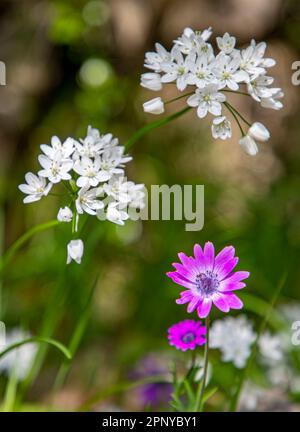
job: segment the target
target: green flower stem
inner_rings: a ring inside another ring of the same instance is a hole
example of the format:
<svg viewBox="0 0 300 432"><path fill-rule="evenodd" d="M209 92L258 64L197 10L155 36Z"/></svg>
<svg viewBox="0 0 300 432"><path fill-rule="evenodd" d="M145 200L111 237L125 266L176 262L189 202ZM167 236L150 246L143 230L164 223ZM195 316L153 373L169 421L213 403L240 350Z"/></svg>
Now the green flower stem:
<svg viewBox="0 0 300 432"><path fill-rule="evenodd" d="M199 382L198 390L196 395L196 399L195 403L194 412L200 412L203 410L204 400L203 402L203 397L205 389L207 377L208 367L209 344L209 316L205 319L206 333L205 351L204 358L204 366L203 377L202 381Z"/></svg>
<svg viewBox="0 0 300 432"><path fill-rule="evenodd" d="M165 101L164 104L166 105L181 99L188 96L192 95L196 92L192 91L194 92L190 92L179 96L169 100Z"/></svg>
<svg viewBox="0 0 300 432"><path fill-rule="evenodd" d="M236 121L240 130L240 131L243 137L244 135L245 137L245 134L242 127L240 122L235 112L232 108L230 104L227 102L223 102L223 103L230 112Z"/></svg>
<svg viewBox="0 0 300 432"><path fill-rule="evenodd" d="M252 124L241 115L243 114L240 114L240 112L228 102L226 102L230 107L241 119L245 123L250 127L251 125Z"/></svg>
<svg viewBox="0 0 300 432"><path fill-rule="evenodd" d="M146 125L134 133L125 145L125 149L127 150L132 147L133 144L150 131L160 127L176 119L187 112L192 108L188 106L177 112L169 116L159 120Z"/></svg>
<svg viewBox="0 0 300 432"><path fill-rule="evenodd" d="M47 230L60 224L61 223L57 220L53 220L42 224L40 224L30 229L26 232L13 243L7 250L0 261L0 274L4 269L5 267L13 257L16 253L23 245L25 243L32 237L36 234Z"/></svg>

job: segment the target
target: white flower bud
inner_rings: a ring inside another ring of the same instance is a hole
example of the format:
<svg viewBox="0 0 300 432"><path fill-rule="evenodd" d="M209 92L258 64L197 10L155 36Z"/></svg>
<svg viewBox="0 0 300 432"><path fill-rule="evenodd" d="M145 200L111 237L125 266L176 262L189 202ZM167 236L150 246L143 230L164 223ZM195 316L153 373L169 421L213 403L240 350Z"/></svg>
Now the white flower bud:
<svg viewBox="0 0 300 432"><path fill-rule="evenodd" d="M240 139L239 142L239 143L243 149L246 153L252 156L255 156L258 152L258 148L256 143L254 139L248 135L246 135Z"/></svg>
<svg viewBox="0 0 300 432"><path fill-rule="evenodd" d="M149 73L145 73L141 75L141 86L150 90L154 91L158 91L162 89L161 77L158 73L154 73L150 72Z"/></svg>
<svg viewBox="0 0 300 432"><path fill-rule="evenodd" d="M264 142L265 141L266 141L270 138L270 134L268 130L263 124L259 122L255 122L249 129L248 133L253 139Z"/></svg>
<svg viewBox="0 0 300 432"><path fill-rule="evenodd" d="M80 265L84 250L84 245L82 240L80 239L76 239L78 240L71 240L67 246L67 250L68 254L67 259L67 264L68 264L73 260Z"/></svg>
<svg viewBox="0 0 300 432"><path fill-rule="evenodd" d="M157 115L163 113L164 111L164 104L160 97L158 97L153 99L152 99L144 103L143 106L144 112L145 112Z"/></svg>
<svg viewBox="0 0 300 432"><path fill-rule="evenodd" d="M57 216L58 221L63 222L71 222L72 218L73 218L73 214L71 209L70 208L66 206L67 207L61 208L59 210Z"/></svg>

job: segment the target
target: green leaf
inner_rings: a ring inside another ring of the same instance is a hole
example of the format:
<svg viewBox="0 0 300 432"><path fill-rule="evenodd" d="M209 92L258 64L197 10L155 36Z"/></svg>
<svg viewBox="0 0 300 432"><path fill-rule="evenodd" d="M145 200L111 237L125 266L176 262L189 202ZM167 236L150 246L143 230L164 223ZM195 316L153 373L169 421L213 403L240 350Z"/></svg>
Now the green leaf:
<svg viewBox="0 0 300 432"><path fill-rule="evenodd" d="M30 343L45 343L51 345L55 347L69 360L71 360L72 356L71 352L61 343L56 340L50 338L40 337L32 337L23 340L19 342L12 344L0 353L0 358L4 356L11 351L23 345Z"/></svg>

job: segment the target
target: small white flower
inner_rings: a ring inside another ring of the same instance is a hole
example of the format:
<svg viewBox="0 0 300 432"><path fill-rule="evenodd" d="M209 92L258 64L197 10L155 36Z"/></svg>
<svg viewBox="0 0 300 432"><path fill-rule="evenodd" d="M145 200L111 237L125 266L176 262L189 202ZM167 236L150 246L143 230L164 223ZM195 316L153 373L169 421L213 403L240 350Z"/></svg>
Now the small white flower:
<svg viewBox="0 0 300 432"><path fill-rule="evenodd" d="M259 349L264 361L268 364L272 365L275 363L280 362L283 358L283 354L282 339L278 336L269 334L271 332L264 332L259 338L258 343Z"/></svg>
<svg viewBox="0 0 300 432"><path fill-rule="evenodd" d="M259 75L248 83L248 91L252 98L257 101L260 102L262 98L266 99L272 97L273 91L269 86L273 83L274 79L275 78L264 75Z"/></svg>
<svg viewBox="0 0 300 432"><path fill-rule="evenodd" d="M254 140L255 140L264 142L269 140L270 136L270 132L268 130L263 124L259 122L256 122L249 128L248 133Z"/></svg>
<svg viewBox="0 0 300 432"><path fill-rule="evenodd" d="M217 44L220 50L224 52L226 54L230 54L234 49L236 42L236 38L232 36L231 37L227 31L223 36L224 37L218 37L216 38Z"/></svg>
<svg viewBox="0 0 300 432"><path fill-rule="evenodd" d="M254 139L248 135L244 135L239 141L239 143L243 149L247 154L251 156L255 156L258 152L258 147Z"/></svg>
<svg viewBox="0 0 300 432"><path fill-rule="evenodd" d="M6 373L7 375L14 374L19 381L23 380L27 375L33 363L37 350L36 344L32 343L28 343L16 348L8 353L0 359L0 372ZM26 332L19 328L15 328L6 332L6 345L3 349L11 345L31 337L30 333Z"/></svg>
<svg viewBox="0 0 300 432"><path fill-rule="evenodd" d="M152 99L144 103L143 106L144 112L145 112L158 115L164 112L164 104L161 98L159 97Z"/></svg>
<svg viewBox="0 0 300 432"><path fill-rule="evenodd" d="M189 78L189 70L190 56L184 57L182 53L178 49L175 45L171 52L173 61L163 62L161 65L162 70L164 73L161 78L161 83L167 83L175 81L177 86L178 90L183 91L188 84Z"/></svg>
<svg viewBox="0 0 300 432"><path fill-rule="evenodd" d="M124 221L128 219L129 218L128 214L124 210L120 209L120 204L116 202L113 202L109 204L108 205L106 213L106 217L109 221L119 225L124 225Z"/></svg>
<svg viewBox="0 0 300 432"><path fill-rule="evenodd" d="M23 200L24 204L37 201L48 194L52 187L52 183L46 184L45 178L37 176L30 172L25 175L25 179L28 184L22 184L18 186L20 190L24 193L28 195Z"/></svg>
<svg viewBox="0 0 300 432"><path fill-rule="evenodd" d="M261 100L261 107L277 110L279 110L283 108L283 104L279 99L283 98L284 94L280 88L271 88L270 90L272 94L270 97L262 97Z"/></svg>
<svg viewBox="0 0 300 432"><path fill-rule="evenodd" d="M231 138L232 134L231 124L229 120L224 116L220 116L222 117L217 117L213 119L213 122L211 128L212 130L212 134L213 138L217 139L219 138L223 140L230 138Z"/></svg>
<svg viewBox="0 0 300 432"><path fill-rule="evenodd" d="M79 214L83 214L85 212L91 215L96 215L97 211L98 210L102 209L104 207L104 203L98 199L97 199L101 193L101 189L97 188L89 189L89 186L84 186L84 187L80 189L78 193L78 197L76 200L76 209Z"/></svg>
<svg viewBox="0 0 300 432"><path fill-rule="evenodd" d="M109 178L109 174L101 170L101 161L100 157L95 157L94 159L84 156L83 157L75 161L73 170L80 175L76 182L77 186L81 188L85 186L91 187L95 187L101 182L107 181Z"/></svg>
<svg viewBox="0 0 300 432"><path fill-rule="evenodd" d="M161 70L161 63L163 62L167 62L171 60L171 55L161 44L157 43L155 44L156 52L147 52L145 56L145 62L144 66L147 68L152 70L156 72L160 72Z"/></svg>
<svg viewBox="0 0 300 432"><path fill-rule="evenodd" d="M84 245L82 240L80 239L76 239L78 240L71 240L67 246L67 254L68 252L67 260L67 264L69 264L73 259L78 265L79 263L80 265L84 250Z"/></svg>
<svg viewBox="0 0 300 432"><path fill-rule="evenodd" d="M239 70L240 64L240 56L236 55L232 57L226 55L222 53L216 58L214 66L213 71L218 83L219 90L227 86L227 87L233 91L238 90L240 82L245 82L248 80L248 76L246 72Z"/></svg>
<svg viewBox="0 0 300 432"><path fill-rule="evenodd" d="M221 116L222 107L221 103L225 101L226 99L225 95L219 92L218 91L218 86L214 84L209 84L203 89L197 89L194 95L190 96L187 100L188 105L192 107L197 107L197 114L199 118L204 118L207 114L209 112L215 116Z"/></svg>
<svg viewBox="0 0 300 432"><path fill-rule="evenodd" d="M50 182L54 183L58 183L62 180L70 180L71 176L69 172L73 167L73 160L64 158L62 153L59 151L52 155L51 154L51 158L42 154L38 158L39 162L43 169L38 172L39 176L48 178Z"/></svg>
<svg viewBox="0 0 300 432"><path fill-rule="evenodd" d="M174 41L176 46L178 47L183 54L189 54L196 50L200 50L204 47L208 47L211 46L205 43L209 38L212 34L212 28L210 27L201 32L202 31L195 31L188 27L183 30L184 31L181 37Z"/></svg>
<svg viewBox="0 0 300 432"><path fill-rule="evenodd" d="M57 217L58 221L63 222L71 222L73 217L73 215L72 211L69 207L65 206L64 208L60 208L58 212Z"/></svg>
<svg viewBox="0 0 300 432"><path fill-rule="evenodd" d="M143 87L153 91L158 91L162 89L162 84L161 77L159 74L155 73L145 73L141 75L141 80L140 85Z"/></svg>
<svg viewBox="0 0 300 432"><path fill-rule="evenodd" d="M256 338L256 334L253 330L252 325L246 318L245 316L240 316L236 318L230 317L215 321L212 326L211 330L210 345L211 348L219 348L222 353L222 360L226 362L231 362L238 368L244 368L251 353L251 346L254 342Z"/></svg>
<svg viewBox="0 0 300 432"><path fill-rule="evenodd" d="M195 85L199 88L204 88L207 84L212 83L217 83L217 82L212 72L213 65L214 65L213 61L212 61L214 57L207 54L203 54L198 56L195 61L195 58L191 58L188 63L188 67L190 71L188 79L188 83L191 85Z"/></svg>
<svg viewBox="0 0 300 432"><path fill-rule="evenodd" d="M145 197L144 186L143 184L136 184L130 181L126 181L123 177L112 177L109 182L104 184L103 187L104 192L115 201L121 203L119 204L127 206L134 208L144 208L145 205L144 200Z"/></svg>
<svg viewBox="0 0 300 432"><path fill-rule="evenodd" d="M51 146L44 144L43 143L40 147L44 154L50 159L54 159L57 152L59 152L62 156L62 158L67 159L71 156L74 151L75 147L74 148L75 141L71 138L67 138L62 144L60 140L57 136L53 136L51 139Z"/></svg>

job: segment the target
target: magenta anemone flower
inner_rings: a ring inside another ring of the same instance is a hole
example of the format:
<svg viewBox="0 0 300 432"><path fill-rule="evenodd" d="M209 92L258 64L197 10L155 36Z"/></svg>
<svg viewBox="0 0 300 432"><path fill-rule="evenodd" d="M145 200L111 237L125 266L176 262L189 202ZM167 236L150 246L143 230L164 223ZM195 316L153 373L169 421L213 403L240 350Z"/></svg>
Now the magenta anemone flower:
<svg viewBox="0 0 300 432"><path fill-rule="evenodd" d="M200 321L189 320L185 320L171 326L168 330L168 334L169 344L173 346L182 351L191 350L195 350L196 346L200 346L205 344L205 336L206 330L205 326L202 326Z"/></svg>
<svg viewBox="0 0 300 432"><path fill-rule="evenodd" d="M204 247L204 251L197 243L194 247L194 253L195 257L189 257L183 253L178 254L181 263L174 263L173 265L176 270L167 274L174 282L188 289L181 292L181 298L176 300L176 304L183 304L188 303L187 312L190 313L196 310L200 318L204 318L208 316L213 304L223 312L227 312L231 309L241 309L243 305L242 301L232 292L243 288L247 285L241 281L249 277L249 272L245 271L232 272L239 259L235 255L235 249L231 246L226 247L215 256L214 247L211 242L207 242Z"/></svg>

